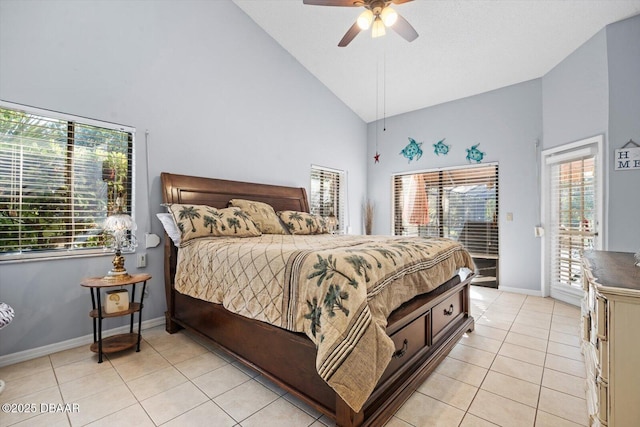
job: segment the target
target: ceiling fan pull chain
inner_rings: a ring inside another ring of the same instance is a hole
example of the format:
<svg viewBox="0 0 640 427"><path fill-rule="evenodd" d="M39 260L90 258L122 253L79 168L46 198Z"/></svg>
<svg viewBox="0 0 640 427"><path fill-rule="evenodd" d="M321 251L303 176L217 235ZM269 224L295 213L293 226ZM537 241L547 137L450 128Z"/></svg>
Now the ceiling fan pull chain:
<svg viewBox="0 0 640 427"><path fill-rule="evenodd" d="M383 51L383 132L386 132L386 45Z"/></svg>

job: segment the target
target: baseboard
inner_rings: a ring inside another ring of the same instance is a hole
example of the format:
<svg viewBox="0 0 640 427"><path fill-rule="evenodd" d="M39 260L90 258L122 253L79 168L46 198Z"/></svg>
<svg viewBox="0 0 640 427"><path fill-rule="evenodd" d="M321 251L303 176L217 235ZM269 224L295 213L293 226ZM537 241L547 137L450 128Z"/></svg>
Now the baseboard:
<svg viewBox="0 0 640 427"><path fill-rule="evenodd" d="M508 287L500 285L498 288L499 291L502 291L514 293L524 294L528 295L541 297L543 293L539 290L535 290L519 288Z"/></svg>
<svg viewBox="0 0 640 427"><path fill-rule="evenodd" d="M68 340L14 353L8 354L0 357L0 367L6 366L44 356L84 345L90 345L93 341L93 333L85 336L75 338ZM151 319L142 322L141 329L147 329L165 324L165 316ZM129 332L130 325L125 325L120 327L103 331L103 334L106 336Z"/></svg>
<svg viewBox="0 0 640 427"><path fill-rule="evenodd" d="M550 289L550 296L555 299L575 306L580 307L582 300L584 297L584 290L577 288L572 288L565 286L554 286L552 285Z"/></svg>

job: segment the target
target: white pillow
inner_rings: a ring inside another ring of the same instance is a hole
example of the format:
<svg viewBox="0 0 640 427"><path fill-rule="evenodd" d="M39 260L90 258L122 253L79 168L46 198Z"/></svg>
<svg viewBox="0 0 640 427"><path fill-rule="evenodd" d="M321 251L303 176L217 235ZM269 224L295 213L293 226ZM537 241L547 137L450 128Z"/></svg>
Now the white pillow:
<svg viewBox="0 0 640 427"><path fill-rule="evenodd" d="M179 247L181 239L181 234L176 224L172 214L168 213L157 213L156 215L161 222L167 235L171 238L175 246Z"/></svg>

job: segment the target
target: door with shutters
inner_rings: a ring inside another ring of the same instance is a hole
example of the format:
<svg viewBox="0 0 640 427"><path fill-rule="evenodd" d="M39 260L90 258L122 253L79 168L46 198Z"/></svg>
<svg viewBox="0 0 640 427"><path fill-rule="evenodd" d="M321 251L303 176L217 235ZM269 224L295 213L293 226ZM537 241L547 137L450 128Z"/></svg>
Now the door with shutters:
<svg viewBox="0 0 640 427"><path fill-rule="evenodd" d="M602 248L602 232L601 228L602 212L602 166L601 162L602 136L598 136L543 152L544 178L544 193L545 255L544 294L577 305L582 294L581 257L584 250Z"/></svg>
<svg viewBox="0 0 640 427"><path fill-rule="evenodd" d="M474 284L498 288L499 282L499 256L498 201L498 164L483 164L477 165L398 174L392 176L393 200L392 231L396 235L445 237L459 241L470 251L476 265L477 276L474 280Z"/></svg>

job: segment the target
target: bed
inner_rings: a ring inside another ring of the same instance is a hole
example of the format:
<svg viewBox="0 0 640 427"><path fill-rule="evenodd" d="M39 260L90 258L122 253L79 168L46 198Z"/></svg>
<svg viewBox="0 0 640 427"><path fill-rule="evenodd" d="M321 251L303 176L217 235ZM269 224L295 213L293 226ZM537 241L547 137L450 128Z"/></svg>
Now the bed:
<svg viewBox="0 0 640 427"><path fill-rule="evenodd" d="M413 296L406 301L397 300L395 288L385 285L380 292L400 305L385 315L382 324L384 339L392 346L390 352L381 344L379 349L370 350L357 340L348 343L346 351L337 350L330 339L310 334L235 313L220 303L214 303L197 296L190 296L184 289L184 280L176 280L176 271L182 274L189 245L181 245L181 265L178 265L178 249L170 238L165 238L165 254L166 330L172 334L184 328L210 341L335 421L338 426L368 426L383 425L444 358L464 333L474 329L473 318L469 315L470 284L474 274L441 273L437 283L429 284L429 292ZM310 212L305 188L289 187L162 173L163 203L171 205L204 205L219 209L226 208L231 199L245 199L269 204L277 211ZM375 379L364 397L349 394L355 387L340 375L354 371L349 366L359 363L344 357L331 366L327 375L316 362L325 345L331 347L332 354L362 354L359 360L380 358L380 363L373 363L372 374L358 375ZM319 235L317 242L304 244L322 247L330 240L343 241L347 252L360 245L353 236ZM241 239L245 244L257 239L278 241L284 247L292 240L309 242L310 236L264 236ZM301 269L313 284L307 287L314 290L324 276ZM425 286L416 276L402 274L393 279L408 282L413 280L415 287ZM198 245L219 245L233 247L217 239L194 239ZM362 237L370 244L379 246L380 237ZM467 259L468 253L455 247L456 257ZM336 318L348 310L338 304ZM306 258L322 260L321 251ZM380 328L381 320L373 316L372 324ZM343 339L354 334L348 331L339 335ZM378 301L370 295L366 301ZM308 316L309 323L313 324L313 316ZM196 267L201 261L190 263ZM366 295L371 294L368 284Z"/></svg>

